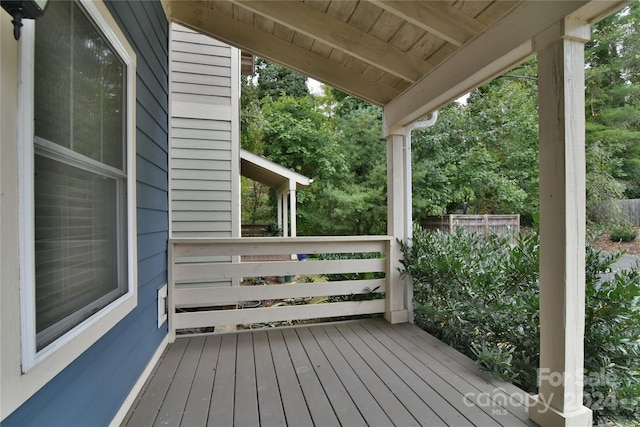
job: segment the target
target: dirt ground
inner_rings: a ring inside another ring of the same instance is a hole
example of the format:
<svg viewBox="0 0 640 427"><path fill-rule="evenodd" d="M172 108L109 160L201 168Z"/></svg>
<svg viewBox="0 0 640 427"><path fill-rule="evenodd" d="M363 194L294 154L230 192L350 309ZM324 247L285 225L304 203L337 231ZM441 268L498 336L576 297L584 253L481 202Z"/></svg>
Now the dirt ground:
<svg viewBox="0 0 640 427"><path fill-rule="evenodd" d="M598 239L593 243L593 246L600 250L613 253L622 251L626 251L626 254L640 256L640 228L635 228L638 233L638 237L634 241L630 242L614 242L610 240L608 230L601 234Z"/></svg>

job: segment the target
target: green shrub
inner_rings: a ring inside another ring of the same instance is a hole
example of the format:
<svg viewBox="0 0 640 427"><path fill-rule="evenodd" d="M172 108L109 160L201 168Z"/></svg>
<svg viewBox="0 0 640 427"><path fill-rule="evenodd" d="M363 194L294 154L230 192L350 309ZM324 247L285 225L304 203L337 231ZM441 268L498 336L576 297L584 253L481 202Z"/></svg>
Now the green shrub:
<svg viewBox="0 0 640 427"><path fill-rule="evenodd" d="M404 246L403 273L411 275L414 283L414 307L416 323L428 332L476 360L491 372L531 393L536 393L539 361L539 310L538 289L539 237L535 234L522 236L513 248L506 239L495 236L485 238L456 230L453 234L430 233L416 227L411 247ZM611 274L611 266L620 256L602 254L591 247L587 247L586 269L585 404L593 409L596 420L612 419L630 420L640 416L640 309L637 298L640 294L639 269Z"/></svg>
<svg viewBox="0 0 640 427"><path fill-rule="evenodd" d="M614 226L610 234L610 240L617 242L623 241L624 242L630 242L636 239L637 235L636 231L632 225L622 225L618 226Z"/></svg>

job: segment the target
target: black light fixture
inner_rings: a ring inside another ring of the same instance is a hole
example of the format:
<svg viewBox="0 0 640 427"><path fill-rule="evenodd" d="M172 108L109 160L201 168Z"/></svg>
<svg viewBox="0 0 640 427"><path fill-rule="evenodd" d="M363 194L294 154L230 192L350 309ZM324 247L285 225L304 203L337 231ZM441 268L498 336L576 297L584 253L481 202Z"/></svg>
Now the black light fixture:
<svg viewBox="0 0 640 427"><path fill-rule="evenodd" d="M21 27L23 26L22 21L23 18L31 19L35 19L44 15L44 13L48 0L0 0L0 4L13 18L12 22L14 26L14 37L17 41L20 37Z"/></svg>

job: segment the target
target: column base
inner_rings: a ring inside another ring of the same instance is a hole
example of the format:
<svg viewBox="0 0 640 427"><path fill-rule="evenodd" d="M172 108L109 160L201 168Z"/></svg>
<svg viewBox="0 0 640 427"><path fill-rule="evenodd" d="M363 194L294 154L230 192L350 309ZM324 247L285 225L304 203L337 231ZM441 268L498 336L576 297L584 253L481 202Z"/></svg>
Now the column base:
<svg viewBox="0 0 640 427"><path fill-rule="evenodd" d="M593 423L592 409L582 406L575 410L570 412L561 412L549 405L549 403L541 399L538 394L529 397L529 418L536 423L543 427L591 427Z"/></svg>
<svg viewBox="0 0 640 427"><path fill-rule="evenodd" d="M407 323L409 320L409 314L408 310L404 309L405 310L401 310L386 312L384 316L386 321L392 324L403 323Z"/></svg>

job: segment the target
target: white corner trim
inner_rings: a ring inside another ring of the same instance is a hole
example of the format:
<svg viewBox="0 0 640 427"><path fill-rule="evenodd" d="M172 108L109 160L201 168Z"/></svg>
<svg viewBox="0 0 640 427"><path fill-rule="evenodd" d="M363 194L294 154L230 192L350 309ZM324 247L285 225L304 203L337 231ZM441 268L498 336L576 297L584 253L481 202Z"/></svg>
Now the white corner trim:
<svg viewBox="0 0 640 427"><path fill-rule="evenodd" d="M167 334L150 360L134 385L118 411L109 424L109 426L120 426L123 422L130 409L132 408L138 395L142 389L147 380L150 376L161 357L168 346L169 342L169 335Z"/></svg>

